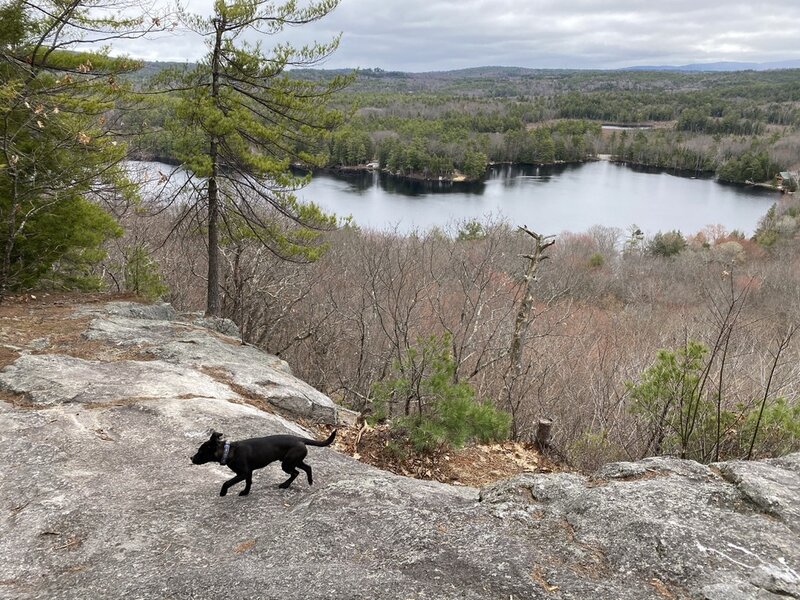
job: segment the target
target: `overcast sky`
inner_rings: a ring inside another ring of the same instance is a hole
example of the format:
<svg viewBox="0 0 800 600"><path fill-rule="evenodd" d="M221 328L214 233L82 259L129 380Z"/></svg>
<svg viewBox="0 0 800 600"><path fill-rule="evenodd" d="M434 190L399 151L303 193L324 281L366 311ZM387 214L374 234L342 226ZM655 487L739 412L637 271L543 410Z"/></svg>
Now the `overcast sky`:
<svg viewBox="0 0 800 600"><path fill-rule="evenodd" d="M339 6L321 21L290 30L288 39L298 45L315 40L325 41L341 31L343 35L340 47L322 68L369 67L416 72L482 66L517 66L535 68L617 68L636 65L671 65L725 61L765 62L800 59L800 0L767 1L653 0L342 0ZM204 55L204 43L188 33L175 34L121 48L129 54L149 60L193 61ZM183 0L197 14L209 14L210 0Z"/></svg>

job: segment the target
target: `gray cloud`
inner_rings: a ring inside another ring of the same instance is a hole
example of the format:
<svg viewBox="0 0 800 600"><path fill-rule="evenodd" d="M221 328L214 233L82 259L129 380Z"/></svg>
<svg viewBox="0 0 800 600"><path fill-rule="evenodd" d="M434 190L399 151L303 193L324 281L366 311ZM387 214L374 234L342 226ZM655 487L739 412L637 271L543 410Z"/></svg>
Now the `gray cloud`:
<svg viewBox="0 0 800 600"><path fill-rule="evenodd" d="M655 1L633 0L342 0L341 4L321 21L289 30L283 38L298 44L327 40L340 32L344 34L338 51L323 66L327 68L350 67L379 67L389 70L424 71L491 65L556 68L614 68L642 64L681 64L697 62L738 61L762 62L800 58L800 6L799 2L674 0ZM195 60L205 53L202 40L186 33L160 37L147 42L116 47L117 51L152 60ZM209 6L208 0L188 0L189 7L201 13ZM264 40L268 46L277 40Z"/></svg>

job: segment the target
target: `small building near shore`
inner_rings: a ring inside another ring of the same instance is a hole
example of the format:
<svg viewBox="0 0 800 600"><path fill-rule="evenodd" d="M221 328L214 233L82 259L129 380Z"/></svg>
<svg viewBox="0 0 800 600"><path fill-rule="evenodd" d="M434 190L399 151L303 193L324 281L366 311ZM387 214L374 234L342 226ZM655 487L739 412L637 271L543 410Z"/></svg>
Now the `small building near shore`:
<svg viewBox="0 0 800 600"><path fill-rule="evenodd" d="M787 171L783 171L778 173L775 177L775 181L776 187L783 189L785 183L792 182L796 185L798 178L798 173L794 172Z"/></svg>

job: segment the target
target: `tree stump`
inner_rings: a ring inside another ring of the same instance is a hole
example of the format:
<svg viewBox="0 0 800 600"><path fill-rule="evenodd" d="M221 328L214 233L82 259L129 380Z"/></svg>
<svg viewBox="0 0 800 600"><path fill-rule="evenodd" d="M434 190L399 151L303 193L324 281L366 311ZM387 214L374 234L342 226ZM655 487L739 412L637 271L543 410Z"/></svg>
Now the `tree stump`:
<svg viewBox="0 0 800 600"><path fill-rule="evenodd" d="M535 438L535 445L541 452L549 448L550 448L550 440L552 431L553 421L549 419L538 419L537 428Z"/></svg>

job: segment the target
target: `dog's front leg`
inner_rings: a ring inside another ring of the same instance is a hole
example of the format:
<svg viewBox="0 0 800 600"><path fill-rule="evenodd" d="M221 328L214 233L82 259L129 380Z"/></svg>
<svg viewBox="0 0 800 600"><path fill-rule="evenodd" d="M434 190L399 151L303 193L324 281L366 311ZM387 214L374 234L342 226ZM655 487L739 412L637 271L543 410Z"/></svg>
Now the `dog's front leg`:
<svg viewBox="0 0 800 600"><path fill-rule="evenodd" d="M245 479L246 482L245 487L239 494L241 496L245 496L249 494L252 480L252 471L251 471L246 474Z"/></svg>
<svg viewBox="0 0 800 600"><path fill-rule="evenodd" d="M245 475L237 474L237 475L224 483L220 491L220 496L226 496L228 488L245 479L246 477ZM249 477L248 482L246 489L249 489Z"/></svg>

